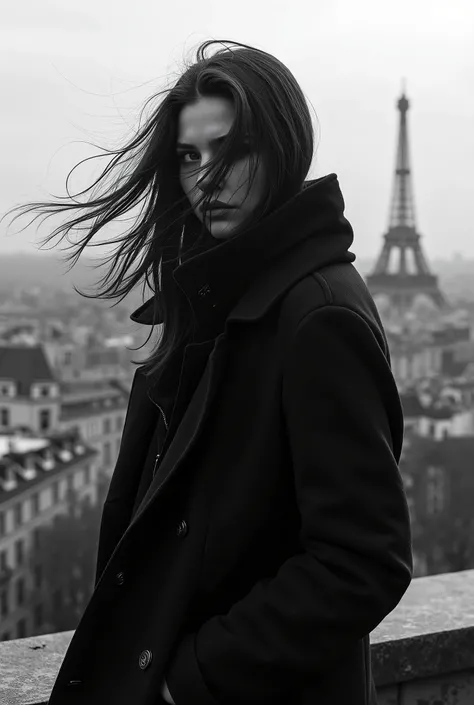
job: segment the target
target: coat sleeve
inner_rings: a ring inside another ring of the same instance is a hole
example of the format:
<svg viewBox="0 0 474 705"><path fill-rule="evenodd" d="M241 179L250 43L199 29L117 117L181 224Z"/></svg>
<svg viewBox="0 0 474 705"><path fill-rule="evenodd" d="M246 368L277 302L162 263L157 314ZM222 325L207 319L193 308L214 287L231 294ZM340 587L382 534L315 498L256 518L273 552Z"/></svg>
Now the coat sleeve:
<svg viewBox="0 0 474 705"><path fill-rule="evenodd" d="M343 307L328 306L309 313L301 322L287 351L282 384L282 404L293 466L295 489L301 519L300 538L305 551L286 560L272 579L261 580L224 615L216 615L204 623L196 633L185 635L171 656L166 678L176 705L206 705L247 703L266 705L281 702L303 682L332 667L356 641L370 633L398 604L412 578L412 557L409 515L403 483L397 464L403 433L400 400L387 358L370 327L357 313Z"/></svg>

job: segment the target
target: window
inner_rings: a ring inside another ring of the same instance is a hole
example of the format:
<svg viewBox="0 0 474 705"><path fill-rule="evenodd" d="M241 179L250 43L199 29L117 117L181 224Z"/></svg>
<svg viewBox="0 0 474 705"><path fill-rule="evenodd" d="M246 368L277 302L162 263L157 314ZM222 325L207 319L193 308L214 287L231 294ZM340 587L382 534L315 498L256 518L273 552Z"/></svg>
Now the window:
<svg viewBox="0 0 474 705"><path fill-rule="evenodd" d="M15 566L19 566L23 565L24 557L24 542L21 538L15 542Z"/></svg>
<svg viewBox="0 0 474 705"><path fill-rule="evenodd" d="M74 485L75 489L77 489L81 488L84 484L84 471L83 469L76 471L75 476Z"/></svg>
<svg viewBox="0 0 474 705"><path fill-rule="evenodd" d="M51 425L51 413L50 409L43 409L39 411L39 425L40 431L46 431L50 429Z"/></svg>
<svg viewBox="0 0 474 705"><path fill-rule="evenodd" d="M6 526L5 515L4 513L0 511L0 538L4 536L6 533Z"/></svg>
<svg viewBox="0 0 474 705"><path fill-rule="evenodd" d="M59 482L55 482L52 486L53 500L53 504L57 504L59 501Z"/></svg>
<svg viewBox="0 0 474 705"><path fill-rule="evenodd" d="M32 533L33 541L33 547L36 551L40 549L41 541L41 531L39 528L35 528Z"/></svg>
<svg viewBox="0 0 474 705"><path fill-rule="evenodd" d="M32 516L36 516L39 512L40 510L40 506L39 495L40 494L36 493L32 496Z"/></svg>
<svg viewBox="0 0 474 705"><path fill-rule="evenodd" d="M40 627L43 623L43 605L41 604L37 604L34 609L34 619L35 627Z"/></svg>
<svg viewBox="0 0 474 705"><path fill-rule="evenodd" d="M17 606L21 606L24 604L25 592L25 587L24 580L23 578L19 578L16 583L16 602Z"/></svg>
<svg viewBox="0 0 474 705"><path fill-rule="evenodd" d="M60 498L63 499L65 498L68 490L68 479L61 479L59 483L59 488Z"/></svg>
<svg viewBox="0 0 474 705"><path fill-rule="evenodd" d="M435 466L430 466L427 470L426 494L427 508L428 514L434 514L442 512L445 507L445 477L443 468Z"/></svg>
<svg viewBox="0 0 474 705"><path fill-rule="evenodd" d="M64 351L63 362L63 364L68 365L70 365L72 362L72 355L71 351Z"/></svg>
<svg viewBox="0 0 474 705"><path fill-rule="evenodd" d="M40 396L44 397L48 397L50 394L50 388L47 386L42 386L40 389Z"/></svg>
<svg viewBox="0 0 474 705"><path fill-rule="evenodd" d="M111 463L111 446L110 442L106 442L103 446L103 461L105 465L110 465Z"/></svg>
<svg viewBox="0 0 474 705"><path fill-rule="evenodd" d="M34 568L34 580L35 588L40 588L42 583L43 571L42 566L37 564Z"/></svg>
<svg viewBox="0 0 474 705"><path fill-rule="evenodd" d="M110 434L111 430L111 422L110 418L107 418L103 420L103 433L106 434Z"/></svg>
<svg viewBox="0 0 474 705"><path fill-rule="evenodd" d="M22 638L26 637L26 620L24 619L20 619L17 623L17 638Z"/></svg>
<svg viewBox="0 0 474 705"><path fill-rule="evenodd" d="M52 506L52 487L48 487L41 491L40 496L40 506L41 510L46 510Z"/></svg>
<svg viewBox="0 0 474 705"><path fill-rule="evenodd" d="M23 504L19 503L15 505L14 510L14 523L16 527L17 527L21 526L22 522L22 505Z"/></svg>
<svg viewBox="0 0 474 705"><path fill-rule="evenodd" d="M8 427L10 424L10 410L7 408L0 408L0 426Z"/></svg>
<svg viewBox="0 0 474 705"><path fill-rule="evenodd" d="M0 550L0 573L2 573L7 572L9 567L8 565L7 556L7 552L6 550L2 550L1 552Z"/></svg>
<svg viewBox="0 0 474 705"><path fill-rule="evenodd" d="M87 465L89 466L85 466L84 471L84 482L86 485L90 484L91 480L91 466Z"/></svg>
<svg viewBox="0 0 474 705"><path fill-rule="evenodd" d="M0 593L0 613L3 617L8 615L8 594L7 590L2 590Z"/></svg>
<svg viewBox="0 0 474 705"><path fill-rule="evenodd" d="M117 416L116 419L116 431L120 431L122 429L123 423L123 417L121 416Z"/></svg>

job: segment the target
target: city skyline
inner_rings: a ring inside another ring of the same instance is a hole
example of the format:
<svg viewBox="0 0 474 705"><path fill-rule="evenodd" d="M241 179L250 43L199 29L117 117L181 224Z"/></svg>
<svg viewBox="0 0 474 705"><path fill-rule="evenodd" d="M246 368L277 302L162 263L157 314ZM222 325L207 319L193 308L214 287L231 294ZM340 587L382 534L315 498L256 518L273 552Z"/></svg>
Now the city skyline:
<svg viewBox="0 0 474 705"><path fill-rule="evenodd" d="M2 60L0 80L4 97L0 214L27 201L47 199L49 194L65 196L66 175L79 161L98 152L80 141L115 147L132 134L144 101L178 76L184 57L191 58L191 50L206 38L226 38L255 45L278 56L294 72L319 119L315 123L317 148L310 177L337 172L346 204L346 215L355 229L354 253L361 258L376 257L387 228L395 165L398 122L397 101L401 93L403 77L410 106L408 129L417 227L428 259L453 256L457 252L473 258L474 246L469 205L474 195L470 166L474 153L474 136L470 127L474 113L474 95L468 89L474 78L474 9L468 1L458 0L448 5L438 2L391 2L381 5L369 0L351 6L348 0L313 4L302 2L296 8L276 5L271 15L245 0L231 17L229 9L208 0L198 6L169 8L164 22L155 3L143 0L135 5L132 17L127 7L105 0L99 5L88 0L69 10L50 0L25 0L21 9L6 7L0 31ZM32 216L27 216L10 225L10 216L0 224L0 254L20 250L35 253L40 240L59 223L58 217L48 219L35 234L39 220L20 234ZM96 160L78 168L68 184L73 193L91 184L108 161ZM97 237L97 241L120 233L120 223ZM91 257L100 253L99 247L85 252Z"/></svg>

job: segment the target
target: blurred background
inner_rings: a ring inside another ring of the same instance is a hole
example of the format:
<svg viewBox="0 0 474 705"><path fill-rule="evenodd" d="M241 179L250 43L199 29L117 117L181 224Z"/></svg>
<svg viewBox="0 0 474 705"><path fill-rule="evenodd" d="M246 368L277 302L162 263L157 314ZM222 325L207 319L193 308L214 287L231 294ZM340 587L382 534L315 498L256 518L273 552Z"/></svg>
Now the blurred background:
<svg viewBox="0 0 474 705"><path fill-rule="evenodd" d="M377 301L389 339L393 369L403 403L406 428L401 469L410 507L416 577L474 568L474 246L472 212L474 197L474 6L470 0L388 0L314 0L294 3L214 2L161 4L150 0L65 3L53 0L18 0L3 7L0 31L0 84L2 111L0 178L0 214L21 203L66 195L66 176L79 161L99 152L93 144L113 148L132 136L145 99L174 82L199 42L212 37L252 44L277 56L292 70L310 101L315 119L317 147L310 177L336 172L346 201L346 215L354 227L356 264ZM144 359L156 337L139 350L149 332L128 318L142 301L141 290L133 291L120 305L85 299L73 289L91 290L101 274L101 259L113 245L91 248L68 273L63 246L40 250L40 241L60 222L57 217L25 228L31 215L10 225L8 216L0 225L0 641L75 628L91 594L101 507L116 462L134 368L130 361ZM104 159L81 164L69 178L69 192L76 193L90 185L104 167ZM117 221L98 238L110 242L130 225Z"/></svg>

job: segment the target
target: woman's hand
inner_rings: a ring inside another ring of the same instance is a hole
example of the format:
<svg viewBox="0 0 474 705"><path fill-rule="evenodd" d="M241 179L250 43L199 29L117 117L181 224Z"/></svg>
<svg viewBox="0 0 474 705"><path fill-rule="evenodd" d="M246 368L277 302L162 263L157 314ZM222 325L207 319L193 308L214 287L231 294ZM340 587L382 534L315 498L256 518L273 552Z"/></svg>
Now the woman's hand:
<svg viewBox="0 0 474 705"><path fill-rule="evenodd" d="M172 697L169 690L165 678L163 681L162 691L161 689L161 694L165 701L171 705L176 705L175 702Z"/></svg>

